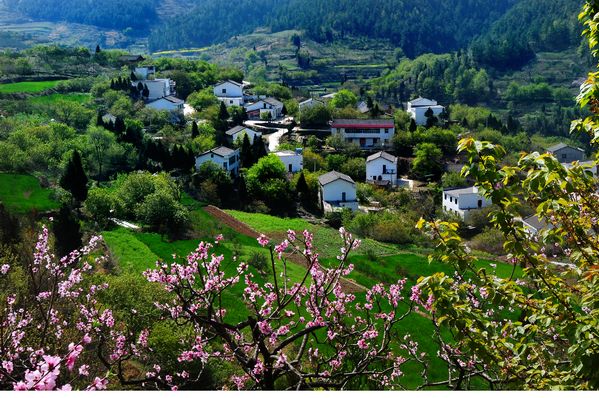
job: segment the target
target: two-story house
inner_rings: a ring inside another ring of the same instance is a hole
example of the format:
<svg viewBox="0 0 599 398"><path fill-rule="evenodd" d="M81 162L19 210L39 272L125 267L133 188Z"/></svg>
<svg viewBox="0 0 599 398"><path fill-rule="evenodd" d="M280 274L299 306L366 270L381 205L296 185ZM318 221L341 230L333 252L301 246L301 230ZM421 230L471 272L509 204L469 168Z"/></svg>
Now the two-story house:
<svg viewBox="0 0 599 398"><path fill-rule="evenodd" d="M319 200L325 213L329 213L341 210L347 208L354 210L358 210L358 203L356 189L356 185L352 178L342 173L332 171L319 177Z"/></svg>
<svg viewBox="0 0 599 398"><path fill-rule="evenodd" d="M384 151L380 151L368 157L366 161L366 177L367 181L375 182L376 184L396 186L397 182L397 174L398 158Z"/></svg>
<svg viewBox="0 0 599 398"><path fill-rule="evenodd" d="M242 106L245 104L244 95L244 89L246 85L245 83L241 83L231 80L220 82L214 86L213 92L216 97L228 107L231 106Z"/></svg>
<svg viewBox="0 0 599 398"><path fill-rule="evenodd" d="M420 97L408 102L407 105L406 112L408 112L417 125L426 125L427 121L426 113L431 109L433 116L438 117L443 113L445 108L437 103L437 101Z"/></svg>
<svg viewBox="0 0 599 398"><path fill-rule="evenodd" d="M355 143L364 149L386 147L391 144L391 140L395 133L395 125L393 119L373 119L369 120L357 119L335 119L331 125L331 133L334 135L339 135L348 143Z"/></svg>
<svg viewBox="0 0 599 398"><path fill-rule="evenodd" d="M469 221L472 212L489 206L493 203L490 200L479 194L478 188L473 186L465 188L444 190L443 193L443 211L454 214L458 216L465 221Z"/></svg>
<svg viewBox="0 0 599 398"><path fill-rule="evenodd" d="M221 146L202 153L196 157L196 170L200 168L202 164L209 162L213 162L228 172L234 175L239 175L239 165L240 155L239 149L232 149L222 146Z"/></svg>
<svg viewBox="0 0 599 398"><path fill-rule="evenodd" d="M270 120L275 120L281 117L283 113L284 104L274 98L269 97L247 105L245 107L246 112L250 120L260 120L263 114L268 114Z"/></svg>
<svg viewBox="0 0 599 398"><path fill-rule="evenodd" d="M185 102L182 100L173 96L168 96L155 100L146 104L147 107L158 110L164 110L176 113L183 113L184 109Z"/></svg>

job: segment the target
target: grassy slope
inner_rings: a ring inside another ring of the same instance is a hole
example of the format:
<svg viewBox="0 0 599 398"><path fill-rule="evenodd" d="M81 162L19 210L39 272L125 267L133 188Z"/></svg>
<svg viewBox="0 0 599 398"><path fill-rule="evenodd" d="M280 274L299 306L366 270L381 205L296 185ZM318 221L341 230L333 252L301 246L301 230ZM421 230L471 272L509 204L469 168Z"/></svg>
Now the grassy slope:
<svg viewBox="0 0 599 398"><path fill-rule="evenodd" d="M52 88L56 86L60 81L41 81L39 82L26 82L12 83L0 84L0 93L38 93Z"/></svg>
<svg viewBox="0 0 599 398"><path fill-rule="evenodd" d="M75 102L81 104L86 102L90 100L90 95L82 93L71 93L67 94L53 94L33 97L28 99L30 103L38 105L46 105L53 104L60 100L70 102Z"/></svg>
<svg viewBox="0 0 599 398"><path fill-rule="evenodd" d="M55 209L60 205L51 198L52 190L41 188L38 180L34 176L16 174L0 173L0 201L11 211L22 213L33 210L44 211Z"/></svg>

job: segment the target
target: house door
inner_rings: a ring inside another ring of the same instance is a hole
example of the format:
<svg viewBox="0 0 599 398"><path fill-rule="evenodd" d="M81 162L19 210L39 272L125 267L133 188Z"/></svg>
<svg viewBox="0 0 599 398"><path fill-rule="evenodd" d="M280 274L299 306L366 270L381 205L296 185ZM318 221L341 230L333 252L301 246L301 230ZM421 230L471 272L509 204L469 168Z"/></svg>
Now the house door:
<svg viewBox="0 0 599 398"><path fill-rule="evenodd" d="M383 174L387 174L387 166L385 165L383 165Z"/></svg>
<svg viewBox="0 0 599 398"><path fill-rule="evenodd" d="M289 163L288 168L289 173L292 173L292 164L290 164Z"/></svg>
<svg viewBox="0 0 599 398"><path fill-rule="evenodd" d="M478 200L478 208L482 208L482 200Z"/></svg>
<svg viewBox="0 0 599 398"><path fill-rule="evenodd" d="M346 200L346 192L342 192L342 202L345 202Z"/></svg>
<svg viewBox="0 0 599 398"><path fill-rule="evenodd" d="M360 138L360 146L365 146L366 144L366 139L364 138Z"/></svg>

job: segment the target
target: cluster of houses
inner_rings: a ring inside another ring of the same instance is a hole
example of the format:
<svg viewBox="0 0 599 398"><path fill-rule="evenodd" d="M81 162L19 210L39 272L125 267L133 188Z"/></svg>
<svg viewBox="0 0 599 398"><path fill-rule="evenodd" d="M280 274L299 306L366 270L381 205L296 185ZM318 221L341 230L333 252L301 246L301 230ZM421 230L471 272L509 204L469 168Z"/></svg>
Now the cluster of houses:
<svg viewBox="0 0 599 398"><path fill-rule="evenodd" d="M155 77L156 71L154 66L147 66L145 67L136 67L133 72L136 78L131 83L133 86L147 88L146 103L147 107L158 110L163 110L175 113L183 113L185 102L176 97L176 82L171 79Z"/></svg>
<svg viewBox="0 0 599 398"><path fill-rule="evenodd" d="M251 120L259 120L263 119L274 120L278 119L283 115L284 105L281 101L271 97L261 96L256 96L249 91L250 83L246 82L239 83L239 82L228 80L216 84L213 89L213 93L218 100L224 103L227 107L234 106L244 107L250 121Z"/></svg>

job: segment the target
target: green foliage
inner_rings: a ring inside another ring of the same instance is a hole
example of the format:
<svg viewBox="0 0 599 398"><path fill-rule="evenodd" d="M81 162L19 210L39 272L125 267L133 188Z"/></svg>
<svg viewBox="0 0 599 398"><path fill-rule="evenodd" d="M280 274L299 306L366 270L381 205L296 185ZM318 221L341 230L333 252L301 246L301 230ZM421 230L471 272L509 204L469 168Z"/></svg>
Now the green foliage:
<svg viewBox="0 0 599 398"><path fill-rule="evenodd" d="M64 172L60 180L60 184L63 189L68 190L77 201L82 202L87 198L88 190L87 185L88 179L83 168L79 152L75 150L68 162Z"/></svg>
<svg viewBox="0 0 599 398"><path fill-rule="evenodd" d="M352 92L348 90L344 89L338 91L330 102L330 104L332 107L340 109L348 107L354 107L357 103L358 99L356 95Z"/></svg>
<svg viewBox="0 0 599 398"><path fill-rule="evenodd" d="M301 127L305 128L308 127L321 127L327 125L331 118L331 112L326 106L322 105L317 105L312 107L306 108L300 112L299 118Z"/></svg>
<svg viewBox="0 0 599 398"><path fill-rule="evenodd" d="M458 188L467 186L466 180L460 173L456 172L447 172L443 174L441 180L441 184L443 188Z"/></svg>
<svg viewBox="0 0 599 398"><path fill-rule="evenodd" d="M38 93L54 88L64 81L56 80L51 81L40 81L30 82L8 83L0 84L0 93Z"/></svg>
<svg viewBox="0 0 599 398"><path fill-rule="evenodd" d="M261 200L273 211L278 214L286 214L293 213L296 209L290 208L289 203L293 203L293 199L291 186L287 180L285 166L277 156L272 154L262 158L247 171L246 178L247 188L250 195L256 199Z"/></svg>
<svg viewBox="0 0 599 398"><path fill-rule="evenodd" d="M47 188L42 188L38 179L32 176L6 173L0 173L0 201L9 211L17 213L25 213L33 210L42 212L58 208L58 203L52 199L52 191Z"/></svg>
<svg viewBox="0 0 599 398"><path fill-rule="evenodd" d="M440 177L443 170L443 153L435 144L429 143L422 143L417 146L415 152L415 158L413 162L411 171L417 178L426 179L434 179Z"/></svg>
<svg viewBox="0 0 599 398"><path fill-rule="evenodd" d="M212 88L208 87L203 89L199 91L195 91L188 96L187 101L190 105L198 111L201 111L211 106L218 105L219 103L218 99L214 95Z"/></svg>

